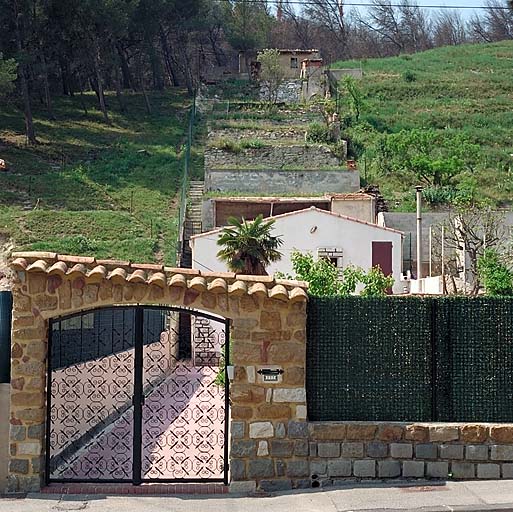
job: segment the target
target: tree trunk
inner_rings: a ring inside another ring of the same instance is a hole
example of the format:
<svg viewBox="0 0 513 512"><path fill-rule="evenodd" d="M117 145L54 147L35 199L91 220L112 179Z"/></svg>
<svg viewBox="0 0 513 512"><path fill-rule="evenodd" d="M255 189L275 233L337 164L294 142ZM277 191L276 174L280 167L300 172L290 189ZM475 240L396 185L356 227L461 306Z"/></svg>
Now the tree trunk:
<svg viewBox="0 0 513 512"><path fill-rule="evenodd" d="M116 65L115 68L115 77L114 75L116 94L121 112L126 112L126 106L122 93L121 86L121 82L120 78L119 69Z"/></svg>
<svg viewBox="0 0 513 512"><path fill-rule="evenodd" d="M100 52L99 47L97 42L95 42L95 47L93 61L96 81L97 93L98 100L100 109L103 115L105 122L110 125L111 123L108 113L106 104L105 99L102 80L102 75L100 65Z"/></svg>
<svg viewBox="0 0 513 512"><path fill-rule="evenodd" d="M156 52L152 41L147 41L148 55L152 69L153 85L154 90L164 90L164 83L162 73L162 64L159 57Z"/></svg>
<svg viewBox="0 0 513 512"><path fill-rule="evenodd" d="M41 56L41 60L43 75L43 84L45 101L45 105L47 109L49 115L52 120L56 119L55 115L53 111L50 91L48 77L48 70L45 56L42 52Z"/></svg>
<svg viewBox="0 0 513 512"><path fill-rule="evenodd" d="M137 64L139 79L139 83L143 96L145 103L146 110L149 115L151 115L152 111L150 102L149 101L148 95L147 95L144 83L144 74L142 64L142 59L141 57L137 60Z"/></svg>
<svg viewBox="0 0 513 512"><path fill-rule="evenodd" d="M25 131L28 144L37 144L33 120L27 75L26 62L25 64L22 60L19 66L19 82L23 104L23 108L25 123ZM16 47L19 55L23 55L22 32L20 25L21 14L18 9L18 5L16 1L14 2L15 26Z"/></svg>
<svg viewBox="0 0 513 512"><path fill-rule="evenodd" d="M166 70L168 74L168 78L171 84L176 87L180 85L174 72L174 67L172 63L171 53L168 42L167 37L164 31L162 26L160 26L160 41L162 50L164 55L164 59Z"/></svg>
<svg viewBox="0 0 513 512"><path fill-rule="evenodd" d="M133 85L133 81L129 66L127 60L126 56L119 42L116 46L118 55L119 55L123 80L123 89L131 89L135 91Z"/></svg>

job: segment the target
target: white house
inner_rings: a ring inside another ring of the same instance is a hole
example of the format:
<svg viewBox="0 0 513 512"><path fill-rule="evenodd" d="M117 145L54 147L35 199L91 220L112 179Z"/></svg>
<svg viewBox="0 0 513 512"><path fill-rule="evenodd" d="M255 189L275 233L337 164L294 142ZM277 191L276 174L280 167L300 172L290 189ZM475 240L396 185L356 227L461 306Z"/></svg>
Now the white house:
<svg viewBox="0 0 513 512"><path fill-rule="evenodd" d="M391 274L395 278L394 293L402 293L403 287L400 281L402 269L402 233L396 230L313 207L306 209L274 216L275 222L272 234L282 236L283 244L280 249L283 255L282 259L266 268L270 275L278 271L288 274L293 274L290 255L293 251L310 252L316 256L330 258L340 269L353 264L367 270L378 264L387 275ZM226 264L217 258L218 247L217 243L222 227L192 237L190 241L192 252L193 268L209 271L227 271Z"/></svg>

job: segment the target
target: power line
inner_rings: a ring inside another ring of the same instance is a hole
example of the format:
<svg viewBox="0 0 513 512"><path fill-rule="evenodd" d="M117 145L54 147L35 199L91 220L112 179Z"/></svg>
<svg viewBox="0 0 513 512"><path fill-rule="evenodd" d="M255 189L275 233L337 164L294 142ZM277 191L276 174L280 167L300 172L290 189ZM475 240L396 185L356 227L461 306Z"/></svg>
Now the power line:
<svg viewBox="0 0 513 512"><path fill-rule="evenodd" d="M510 7L506 6L501 6L481 5L475 6L443 5L421 5L410 3L386 3L385 5L390 7L401 8L407 7L412 8L442 9L461 10L476 10L480 9L491 10L510 10ZM302 1L298 0L288 0L287 4L291 5L308 6L319 6L318 2L306 0ZM364 2L344 2L343 6L364 7L376 7L376 3ZM253 4L263 4L262 0L244 0L244 3ZM219 0L226 2L230 2L233 0Z"/></svg>

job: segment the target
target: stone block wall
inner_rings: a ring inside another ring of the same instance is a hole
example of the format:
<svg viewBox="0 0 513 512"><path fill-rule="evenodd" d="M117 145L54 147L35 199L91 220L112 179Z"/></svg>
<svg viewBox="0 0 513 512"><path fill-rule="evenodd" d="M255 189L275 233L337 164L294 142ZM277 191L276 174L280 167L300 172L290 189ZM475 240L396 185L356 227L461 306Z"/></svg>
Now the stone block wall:
<svg viewBox="0 0 513 512"><path fill-rule="evenodd" d="M345 164L329 147L318 145L311 145L300 144L296 145L269 145L259 148L244 149L237 153L216 148L208 148L205 152L205 170L233 168L253 168L258 167L274 169L280 169L287 167L298 169L342 169Z"/></svg>
<svg viewBox="0 0 513 512"><path fill-rule="evenodd" d="M248 421L249 427L239 420L233 424L239 440L234 439L236 450L234 480L243 478L252 481L253 485L265 490L281 490L294 488L321 487L337 484L349 479L488 479L513 478L513 425L500 424L386 423L318 422L282 421L278 419L273 422L274 434L272 438L269 426L267 431L253 426L261 424ZM259 458L265 453L272 457L273 463L259 463Z"/></svg>
<svg viewBox="0 0 513 512"><path fill-rule="evenodd" d="M307 126L301 129L284 125L282 127L277 125L275 129L261 128L263 129L246 129L228 128L216 129L208 133L208 138L213 144L216 140L225 139L236 141L240 140L255 139L264 141L275 142L283 141L288 142L292 141L301 142L305 141L305 134L307 130Z"/></svg>
<svg viewBox="0 0 513 512"><path fill-rule="evenodd" d="M358 191L360 186L360 173L356 170L337 170L333 171L297 170L293 171L273 170L230 169L225 170L205 170L205 191L209 191L230 193L235 192L246 193L250 195L260 194L265 195L293 194L302 195L321 195L327 193L345 193Z"/></svg>

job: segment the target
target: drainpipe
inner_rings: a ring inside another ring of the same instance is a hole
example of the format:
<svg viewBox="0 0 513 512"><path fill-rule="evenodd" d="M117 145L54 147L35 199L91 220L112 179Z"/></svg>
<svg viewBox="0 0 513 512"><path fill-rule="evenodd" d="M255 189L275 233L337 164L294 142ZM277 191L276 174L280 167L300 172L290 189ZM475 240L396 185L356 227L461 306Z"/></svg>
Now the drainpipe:
<svg viewBox="0 0 513 512"><path fill-rule="evenodd" d="M417 279L422 279L422 263L423 259L422 256L422 215L421 211L422 203L422 186L416 186L416 195L417 217L417 275Z"/></svg>

